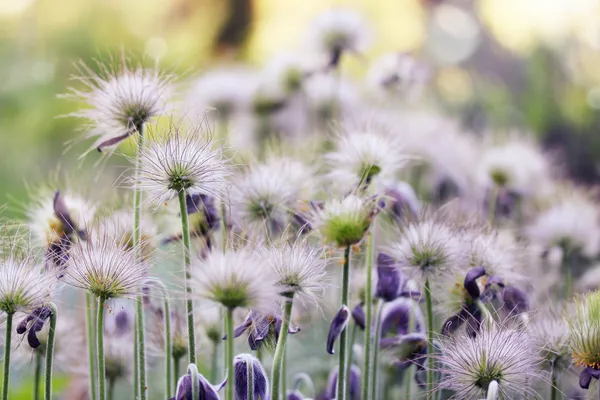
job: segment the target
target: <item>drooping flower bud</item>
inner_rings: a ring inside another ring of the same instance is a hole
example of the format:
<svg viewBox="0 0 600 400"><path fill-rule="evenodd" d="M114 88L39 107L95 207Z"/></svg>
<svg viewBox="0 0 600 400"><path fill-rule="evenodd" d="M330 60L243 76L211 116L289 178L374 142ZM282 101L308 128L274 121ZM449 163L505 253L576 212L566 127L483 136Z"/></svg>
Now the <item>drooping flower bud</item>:
<svg viewBox="0 0 600 400"><path fill-rule="evenodd" d="M385 253L379 253L377 259L377 272L378 278L375 293L375 297L380 298L388 302L396 299L405 283L404 277L400 270L398 269L394 260L392 257Z"/></svg>
<svg viewBox="0 0 600 400"><path fill-rule="evenodd" d="M359 400L361 395L360 391L361 387L361 373L360 369L356 366L352 364L348 381L350 390L348 399L353 400ZM324 395L324 399L329 400L335 400L337 391L338 371L337 365L332 371L329 376L326 389Z"/></svg>
<svg viewBox="0 0 600 400"><path fill-rule="evenodd" d="M16 329L17 333L21 335L26 333L28 331L27 337L28 343L31 348L35 349L41 345L41 343L36 334L41 331L46 321L49 320L52 315L52 309L48 307L41 307L35 309L19 323Z"/></svg>
<svg viewBox="0 0 600 400"><path fill-rule="evenodd" d="M197 375L199 392L197 400L220 400L218 393L225 385L226 381L222 382L220 385L216 386L211 385L208 381L202 374L198 373ZM186 374L180 378L177 385L177 389L175 397L170 398L169 400L196 400L192 398L192 376Z"/></svg>
<svg viewBox="0 0 600 400"><path fill-rule="evenodd" d="M281 316L277 315L263 315L255 311L250 311L245 320L242 324L234 329L234 338L241 336L244 332L248 331L248 343L252 351L257 350L262 344L276 344L281 330L282 324ZM295 327L290 324L288 331L289 334L295 334L300 331L300 327ZM227 336L225 335L222 340L226 340Z"/></svg>
<svg viewBox="0 0 600 400"><path fill-rule="evenodd" d="M265 371L258 359L249 354L242 354L235 357L234 362L234 380L235 400L254 400L269 399L269 382ZM249 376L248 363L250 363L252 367L252 377L254 394L252 399L248 399L248 382Z"/></svg>
<svg viewBox="0 0 600 400"><path fill-rule="evenodd" d="M349 322L350 318L350 311L347 306L343 305L341 309L337 312L332 321L330 327L327 340L327 345L326 349L329 354L334 354L334 346L335 342L344 330Z"/></svg>

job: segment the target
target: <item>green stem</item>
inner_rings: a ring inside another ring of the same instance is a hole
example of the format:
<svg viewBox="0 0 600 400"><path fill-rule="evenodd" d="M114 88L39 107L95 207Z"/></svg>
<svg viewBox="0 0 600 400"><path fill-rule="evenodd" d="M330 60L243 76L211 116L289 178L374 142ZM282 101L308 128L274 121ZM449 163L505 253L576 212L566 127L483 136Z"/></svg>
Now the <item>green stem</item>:
<svg viewBox="0 0 600 400"><path fill-rule="evenodd" d="M381 337L381 321L383 310L383 301L379 299L377 306L377 313L375 323L375 332L373 354L373 361L371 369L372 395L371 400L377 400L378 396L378 391L379 387L378 383L379 371L379 344Z"/></svg>
<svg viewBox="0 0 600 400"><path fill-rule="evenodd" d="M138 371L138 378L139 382L134 382L141 400L147 400L146 369L145 328L144 320L142 295L138 295L136 301L136 322L137 354L137 362L135 367ZM142 262L142 252L141 239L142 235L141 228L142 198L142 191L136 183L134 195L134 222L132 240L133 249L136 249L136 257L138 262ZM141 124L137 127L138 135L138 151L135 168L135 182L137 182L138 175L140 170L141 158L145 142L145 125Z"/></svg>
<svg viewBox="0 0 600 400"><path fill-rule="evenodd" d="M105 299L101 296L97 300L97 313L96 328L97 350L97 355L99 391L99 400L106 400L106 386L105 363L103 343L104 310L105 303Z"/></svg>
<svg viewBox="0 0 600 400"><path fill-rule="evenodd" d="M405 374L405 397L407 400L411 400L412 383L413 377L413 366L411 365L406 369ZM410 304L409 313L409 317L408 332L411 333L415 330L414 324L415 325L413 309L413 303L411 299Z"/></svg>
<svg viewBox="0 0 600 400"><path fill-rule="evenodd" d="M134 363L133 373L134 391L134 399L137 400L139 399L139 364L138 343L137 339L138 335L137 320L134 320L134 333L136 340L133 341Z"/></svg>
<svg viewBox="0 0 600 400"><path fill-rule="evenodd" d="M40 400L40 389L41 377L42 363L43 355L41 351L37 350L35 352L35 368L34 375L33 398L36 400Z"/></svg>
<svg viewBox="0 0 600 400"><path fill-rule="evenodd" d="M227 308L226 312L227 338L226 342L227 364L226 362L227 370L227 380L230 384L226 388L226 400L233 400L234 396L234 370L233 363L234 351L233 320L233 316L234 308Z"/></svg>
<svg viewBox="0 0 600 400"><path fill-rule="evenodd" d="M490 312L480 299L476 299L475 302L479 310L480 310L487 327L491 327L493 324L493 318Z"/></svg>
<svg viewBox="0 0 600 400"><path fill-rule="evenodd" d="M187 372L191 379L192 385L192 394L191 398L194 399L201 397L199 393L200 391L198 375L198 370L195 364L190 364L189 363Z"/></svg>
<svg viewBox="0 0 600 400"><path fill-rule="evenodd" d="M372 274L374 250L373 247L373 234L369 233L367 239L366 273L365 300L364 299L365 308L365 318L364 341L365 352L364 363L363 399L368 399L369 393L371 393L371 384L376 384L371 379L373 372L373 364L371 355L372 341Z"/></svg>
<svg viewBox="0 0 600 400"><path fill-rule="evenodd" d="M253 360L248 356L246 357L247 377L247 400L253 400L255 399L254 392L254 375Z"/></svg>
<svg viewBox="0 0 600 400"><path fill-rule="evenodd" d="M285 300L280 334L274 355L273 360L271 379L271 392L272 400L280 400L281 398L285 398L286 393L281 394L282 370L285 353L292 309L293 305L293 297L287 297Z"/></svg>
<svg viewBox="0 0 600 400"><path fill-rule="evenodd" d="M557 400L558 398L558 385L556 373L554 366L554 362L552 365L551 380L551 400Z"/></svg>
<svg viewBox="0 0 600 400"><path fill-rule="evenodd" d="M164 336L165 356L165 397L169 399L172 386L172 350L171 327L170 299L166 285L161 280L154 280L150 283L160 290L164 300L163 311Z"/></svg>
<svg viewBox="0 0 600 400"><path fill-rule="evenodd" d="M340 335L339 356L337 390L337 400L346 400L347 384L347 375L346 377L347 363L346 351L347 343L347 331L345 328ZM342 282L342 297L341 304L347 306L349 302L349 286L350 266L351 246L349 245L345 247L344 256L344 260Z"/></svg>
<svg viewBox="0 0 600 400"><path fill-rule="evenodd" d="M176 393L177 388L177 384L180 377L180 357L173 357L173 368L174 374L173 374L175 379L174 380L174 390Z"/></svg>
<svg viewBox="0 0 600 400"><path fill-rule="evenodd" d="M86 293L86 332L88 347L89 382L89 386L90 400L97 400L96 381L96 357L94 332L93 321L93 315L92 317L93 309L92 296L90 293Z"/></svg>
<svg viewBox="0 0 600 400"><path fill-rule="evenodd" d="M426 301L428 340L429 349L433 349L433 334L434 330L433 325L433 316L432 303L431 292L429 280L428 278L425 283L425 297ZM429 400L433 399L434 389L434 372L433 357L428 356L427 361L428 366L427 373L427 399Z"/></svg>
<svg viewBox="0 0 600 400"><path fill-rule="evenodd" d="M49 331L46 345L45 382L45 391L44 400L52 400L52 381L53 365L54 347L55 335L57 316L57 309L54 304L50 303L48 306L51 310Z"/></svg>
<svg viewBox="0 0 600 400"><path fill-rule="evenodd" d="M218 352L219 354L218 348L219 342L217 341L212 341L212 358L211 362L210 381L214 383L215 382L216 382L218 378L217 374L218 370Z"/></svg>
<svg viewBox="0 0 600 400"><path fill-rule="evenodd" d="M184 259L185 283L186 298L187 314L188 342L189 364L196 364L196 358L195 333L194 310L193 301L191 297L191 288L189 282L191 276L190 265L190 238L186 199L186 194L185 190L180 190L178 194L180 209L182 232Z"/></svg>
<svg viewBox="0 0 600 400"><path fill-rule="evenodd" d="M114 398L114 394L116 383L116 379L112 378L108 378L108 400L113 400Z"/></svg>
<svg viewBox="0 0 600 400"><path fill-rule="evenodd" d="M287 398L287 347L284 351L284 352L282 360L281 377L281 388L282 398L285 399Z"/></svg>
<svg viewBox="0 0 600 400"><path fill-rule="evenodd" d="M351 368L353 363L354 354L353 347L356 340L356 334L358 329L357 325L353 322L352 327L352 328L350 332L350 339L348 345L348 358L346 372L346 376L350 376L351 372ZM350 386L349 384L346 393L347 398L349 398L350 394Z"/></svg>
<svg viewBox="0 0 600 400"><path fill-rule="evenodd" d="M257 350L256 351L256 357L262 365L263 357L263 353L262 346L258 346Z"/></svg>
<svg viewBox="0 0 600 400"><path fill-rule="evenodd" d="M6 319L6 327L4 348L3 383L2 396L2 400L8 400L9 381L10 369L11 338L12 332L13 313L8 313Z"/></svg>

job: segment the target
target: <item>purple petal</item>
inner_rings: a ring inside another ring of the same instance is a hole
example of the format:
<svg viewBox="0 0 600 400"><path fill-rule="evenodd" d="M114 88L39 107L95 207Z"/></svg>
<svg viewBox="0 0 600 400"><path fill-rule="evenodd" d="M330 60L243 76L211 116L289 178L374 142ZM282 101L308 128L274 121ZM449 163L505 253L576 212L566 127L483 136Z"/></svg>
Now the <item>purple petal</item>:
<svg viewBox="0 0 600 400"><path fill-rule="evenodd" d="M474 299L478 299L481 295L479 287L477 283L477 279L478 279L486 274L485 268L481 267L475 267L468 271L464 280L464 286L468 294Z"/></svg>
<svg viewBox="0 0 600 400"><path fill-rule="evenodd" d="M128 138L133 132L128 132L128 133L112 138L100 143L97 147L98 152L102 152L105 148L117 145L119 143Z"/></svg>
<svg viewBox="0 0 600 400"><path fill-rule="evenodd" d="M593 378L597 380L600 378L600 370L592 368L593 367L587 367L582 370L579 376L579 384L582 389L588 389L590 385L592 377Z"/></svg>
<svg viewBox="0 0 600 400"><path fill-rule="evenodd" d="M234 362L234 380L235 400L269 399L269 385L267 376L259 360L248 354L236 356ZM248 399L247 387L248 383L247 365L248 361L252 363L254 379L254 399Z"/></svg>
<svg viewBox="0 0 600 400"><path fill-rule="evenodd" d="M358 304L353 308L352 313L352 317L356 325L359 326L363 331L365 328L365 316L362 304Z"/></svg>
<svg viewBox="0 0 600 400"><path fill-rule="evenodd" d="M519 289L513 286L506 286L502 292L502 298L504 306L511 315L517 315L529 311L529 302L527 294Z"/></svg>
<svg viewBox="0 0 600 400"><path fill-rule="evenodd" d="M347 306L344 305L336 314L333 319L331 323L328 335L326 349L329 354L334 354L334 346L335 342L344 330L349 322L350 316L350 311Z"/></svg>
<svg viewBox="0 0 600 400"><path fill-rule="evenodd" d="M401 288L404 282L393 258L384 253L379 253L377 259L377 272L378 278L375 292L375 296L389 302L397 298ZM367 302L370 299L366 299Z"/></svg>
<svg viewBox="0 0 600 400"><path fill-rule="evenodd" d="M390 334L394 336L399 334L403 335L408 333L409 327L411 308L404 299L399 299L388 304L383 316L381 327L382 338Z"/></svg>

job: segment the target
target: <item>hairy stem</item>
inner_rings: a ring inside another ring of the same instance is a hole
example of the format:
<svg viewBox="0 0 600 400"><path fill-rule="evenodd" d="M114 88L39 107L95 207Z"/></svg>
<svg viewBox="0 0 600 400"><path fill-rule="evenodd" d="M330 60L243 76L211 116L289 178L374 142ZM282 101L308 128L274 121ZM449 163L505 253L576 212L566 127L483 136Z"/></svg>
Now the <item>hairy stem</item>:
<svg viewBox="0 0 600 400"><path fill-rule="evenodd" d="M135 366L137 370L138 382L134 382L141 400L147 400L146 369L145 328L144 320L142 295L138 295L136 301L136 328L137 350L136 355L137 362ZM138 262L142 262L142 252L141 239L142 235L141 228L142 198L142 190L138 187L137 182L138 175L140 170L141 158L145 142L145 125L141 124L137 126L138 136L138 154L136 159L135 172L135 179L136 183L134 195L134 222L132 240L133 249L136 249L136 257Z"/></svg>
<svg viewBox="0 0 600 400"><path fill-rule="evenodd" d="M104 312L105 301L104 297L98 297L97 304L96 336L97 342L97 353L99 392L99 400L106 400L106 386L105 363L103 341Z"/></svg>
<svg viewBox="0 0 600 400"><path fill-rule="evenodd" d="M227 385L226 390L226 400L233 400L234 396L234 369L233 365L234 351L234 343L233 326L234 322L233 317L234 308L227 308L226 313L227 337L226 342L227 364L226 362L227 370L227 380L230 384Z"/></svg>
<svg viewBox="0 0 600 400"><path fill-rule="evenodd" d="M139 381L139 364L138 343L137 339L138 335L137 320L134 320L134 336L136 340L133 341L134 363L133 373L134 391L134 399L139 400L139 388L140 390Z"/></svg>
<svg viewBox="0 0 600 400"><path fill-rule="evenodd" d="M195 328L194 317L194 310L193 301L191 297L191 288L189 283L190 275L190 240L189 225L186 201L186 194L185 190L180 190L178 196L180 208L184 258L185 284L186 298L187 314L188 342L189 364L196 364Z"/></svg>
<svg viewBox="0 0 600 400"><path fill-rule="evenodd" d="M177 358L173 357L173 364L174 388L174 392L176 392L177 388L178 379L180 378L180 359L178 356Z"/></svg>
<svg viewBox="0 0 600 400"><path fill-rule="evenodd" d="M189 376L190 375L192 386L192 394L191 398L193 399L200 398L200 391L198 375L198 370L195 364L188 364L188 368L187 372Z"/></svg>
<svg viewBox="0 0 600 400"><path fill-rule="evenodd" d="M433 348L433 335L434 331L433 324L433 315L432 304L431 291L430 286L429 279L427 279L425 285L425 296L426 302L427 322L428 347L431 351ZM429 400L433 399L434 389L434 370L433 359L430 354L427 359L427 399Z"/></svg>
<svg viewBox="0 0 600 400"><path fill-rule="evenodd" d="M371 356L372 342L372 274L374 250L373 233L369 233L367 239L366 272L365 301L364 299L365 309L364 350L365 351L364 362L363 398L367 400L370 392L371 394L371 385L375 385L375 382L371 380L373 373L373 361Z"/></svg>
<svg viewBox="0 0 600 400"><path fill-rule="evenodd" d="M166 285L161 280L153 280L151 283L159 289L164 301L163 305L164 311L163 315L164 333L165 359L165 397L169 398L173 386L172 371L172 350L171 327L170 298ZM174 378L177 380L178 377Z"/></svg>
<svg viewBox="0 0 600 400"><path fill-rule="evenodd" d="M88 349L89 382L89 386L90 400L97 400L96 383L96 357L94 331L92 313L93 315L93 309L92 296L90 293L86 293L86 330ZM135 399L137 400L137 394Z"/></svg>
<svg viewBox="0 0 600 400"><path fill-rule="evenodd" d="M551 380L551 400L557 400L558 398L558 384L556 372L554 367L554 363L552 363Z"/></svg>
<svg viewBox="0 0 600 400"><path fill-rule="evenodd" d="M2 400L8 400L9 381L10 371L10 361L11 343L12 327L13 317L14 313L9 313L6 317L6 327L4 349L3 381L2 392Z"/></svg>
<svg viewBox="0 0 600 400"><path fill-rule="evenodd" d="M346 377L347 363L346 351L347 343L347 331L345 328L340 334L339 357L338 371L337 392L337 400L346 400L347 384L347 375ZM345 247L344 258L342 283L342 293L341 304L347 306L349 301L349 282L350 268L351 246L349 245Z"/></svg>
<svg viewBox="0 0 600 400"><path fill-rule="evenodd" d="M33 396L33 400L40 400L40 394L41 376L43 356L42 352L36 349L35 354L35 368L34 375Z"/></svg>
<svg viewBox="0 0 600 400"><path fill-rule="evenodd" d="M410 400L411 396L412 387L413 371L414 369L412 365L406 369L405 374L405 398ZM413 303L411 299L409 313L409 317L408 332L411 333L414 331L415 327L414 328L415 322L414 320Z"/></svg>
<svg viewBox="0 0 600 400"><path fill-rule="evenodd" d="M210 380L212 382L216 382L218 378L217 374L218 372L218 355L219 351L218 350L219 342L217 341L213 341L211 342L212 346L212 357L211 361Z"/></svg>
<svg viewBox="0 0 600 400"><path fill-rule="evenodd" d="M51 308L50 323L47 341L46 345L45 368L45 383L44 400L52 400L52 381L53 365L54 347L55 335L57 316L57 309L54 304L50 303L48 307Z"/></svg>
<svg viewBox="0 0 600 400"><path fill-rule="evenodd" d="M273 360L271 379L271 395L273 400L279 400L286 395L284 391L282 396L281 389L282 379L282 370L285 353L292 309L293 305L293 297L288 297L285 301L282 320L282 325Z"/></svg>
<svg viewBox="0 0 600 400"><path fill-rule="evenodd" d="M350 337L348 345L348 354L347 359L348 357L346 372L346 376L350 377L353 362L354 354L353 347L355 343L358 326L353 322L350 333ZM346 397L349 398L350 394L350 384L346 391Z"/></svg>
<svg viewBox="0 0 600 400"><path fill-rule="evenodd" d="M250 400L254 400L255 396L254 395L254 373L253 362L251 358L247 356L246 360L247 374L247 399ZM277 400L277 396L273 399Z"/></svg>
<svg viewBox="0 0 600 400"><path fill-rule="evenodd" d="M381 321L383 309L383 301L379 299L377 306L377 313L375 323L375 332L373 354L373 362L371 372L372 389L371 396L371 400L377 400L378 396L379 382L378 383L379 371L379 344L381 337Z"/></svg>

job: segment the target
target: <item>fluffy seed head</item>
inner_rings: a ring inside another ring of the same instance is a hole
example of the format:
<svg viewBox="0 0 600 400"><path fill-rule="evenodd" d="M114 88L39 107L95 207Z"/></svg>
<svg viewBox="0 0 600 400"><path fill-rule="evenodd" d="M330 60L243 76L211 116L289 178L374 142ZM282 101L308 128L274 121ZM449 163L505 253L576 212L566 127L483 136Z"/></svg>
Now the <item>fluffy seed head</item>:
<svg viewBox="0 0 600 400"><path fill-rule="evenodd" d="M113 212L99 221L97 228L99 235L113 238L118 244L128 248L133 247L133 232L134 222L132 212L128 209L121 209ZM156 244L157 227L152 222L150 218L142 218L140 222L142 253L145 257L149 256L152 252Z"/></svg>
<svg viewBox="0 0 600 400"><path fill-rule="evenodd" d="M270 311L277 296L271 271L265 267L249 249L244 248L237 250L228 250L224 254L219 250L212 251L203 259L197 260L192 272L192 282L194 290L200 297L213 301L231 309L240 308L248 308L259 311Z"/></svg>
<svg viewBox="0 0 600 400"><path fill-rule="evenodd" d="M132 67L124 60L114 67L98 62L99 73L82 62L78 63L79 75L73 78L83 83L84 89L71 88L64 97L87 104L89 107L69 115L85 119L88 123L86 129L86 138L97 138L91 149L101 150L114 146L138 130L143 125L155 117L165 114L175 92L173 85L176 76L162 72L157 68Z"/></svg>
<svg viewBox="0 0 600 400"><path fill-rule="evenodd" d="M529 331L534 344L542 359L544 369L550 371L554 370L560 372L567 370L571 363L571 350L569 344L571 334L570 333L568 322L562 312L556 309L548 308L536 314L532 322L529 326Z"/></svg>
<svg viewBox="0 0 600 400"><path fill-rule="evenodd" d="M176 197L181 190L191 195L202 194L219 198L223 193L228 172L227 164L221 149L215 149L212 142L202 137L200 127L186 129L181 126L171 126L165 136L149 142L139 155L140 163L136 185L140 188L148 192L151 200L159 203L164 202Z"/></svg>
<svg viewBox="0 0 600 400"><path fill-rule="evenodd" d="M8 314L13 314L18 311L27 311L40 306L49 301L56 283L56 277L50 273L42 272L43 266L37 263L32 256L21 259L17 259L9 255L9 256L0 260L0 310Z"/></svg>
<svg viewBox="0 0 600 400"><path fill-rule="evenodd" d="M423 281L433 276L452 271L455 267L459 257L460 241L456 238L457 232L452 226L444 222L429 218L410 223L401 230L398 240L387 246L389 254L397 260L408 275L417 278Z"/></svg>
<svg viewBox="0 0 600 400"><path fill-rule="evenodd" d="M86 241L81 241L72 247L69 259L66 264L65 277L65 282L72 286L85 290L98 297L111 298L125 297L130 298L140 294L143 281L147 278L148 266L147 262L138 262L136 254L138 249L130 246L126 243L120 243L115 238L93 232Z"/></svg>
<svg viewBox="0 0 600 400"><path fill-rule="evenodd" d="M377 199L371 198L364 198L351 194L341 200L337 199L333 199L325 203L322 208L317 208L312 210L310 226L319 231L325 242L334 244L340 247L352 245L361 241L369 227L373 216L376 212L377 208Z"/></svg>
<svg viewBox="0 0 600 400"><path fill-rule="evenodd" d="M282 243L272 247L264 248L259 251L259 256L271 270L275 277L275 285L281 296L292 297L301 301L306 301L317 304L321 298L322 293L328 284L329 278L326 268L327 262L322 248L309 246L303 239L290 243Z"/></svg>
<svg viewBox="0 0 600 400"><path fill-rule="evenodd" d="M575 315L569 320L569 324L571 336L570 343L573 361L578 366L600 368L600 290L586 294L583 298L575 300Z"/></svg>
<svg viewBox="0 0 600 400"><path fill-rule="evenodd" d="M517 330L494 326L489 328L482 329L476 337L472 338L467 335L458 335L442 338L441 345L441 353L438 357L441 364L442 379L440 383L440 389L449 389L455 391L456 398L473 400L485 398L488 386L494 380L498 382L500 398L520 398L524 392L531 391L526 383L539 375L536 371L539 361L531 345L531 341L525 332Z"/></svg>
<svg viewBox="0 0 600 400"><path fill-rule="evenodd" d="M356 187L361 184L369 183L375 179L384 180L394 178L399 169L405 165L408 159L403 153L400 144L392 138L373 132L352 131L339 136L336 151L326 155L326 160L331 170L329 177L332 182L341 186L345 189Z"/></svg>
<svg viewBox="0 0 600 400"><path fill-rule="evenodd" d="M359 14L353 11L344 9L332 9L321 14L314 20L310 30L310 43L319 50L328 54L344 51L357 52L363 51L367 47L369 40L369 30L365 22Z"/></svg>

